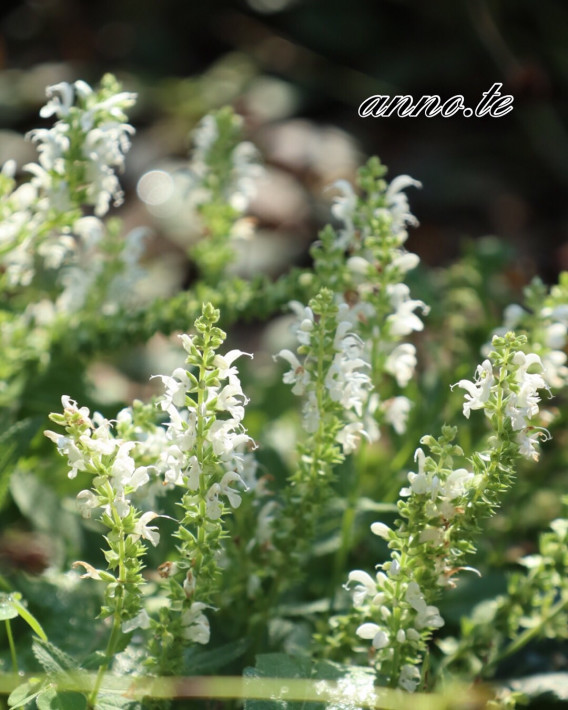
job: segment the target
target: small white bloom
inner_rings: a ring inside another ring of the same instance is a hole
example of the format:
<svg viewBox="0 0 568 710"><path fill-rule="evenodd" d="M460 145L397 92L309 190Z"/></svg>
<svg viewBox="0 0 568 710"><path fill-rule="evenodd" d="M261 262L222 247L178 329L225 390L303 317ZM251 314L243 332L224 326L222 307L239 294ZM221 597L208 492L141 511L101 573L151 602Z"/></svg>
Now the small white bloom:
<svg viewBox="0 0 568 710"><path fill-rule="evenodd" d="M123 622L121 626L122 632L126 634L131 632L138 628L142 629L146 629L150 627L150 619L146 611L143 609L134 617L130 619Z"/></svg>
<svg viewBox="0 0 568 710"><path fill-rule="evenodd" d="M219 485L219 492L223 494L227 497L232 508L236 508L240 506L241 502L241 496L239 492L231 488L229 484L237 482L244 486L244 482L240 475L233 471L228 471L223 477Z"/></svg>
<svg viewBox="0 0 568 710"><path fill-rule="evenodd" d="M387 293L390 299L394 312L388 316L387 321L389 323L391 336L404 336L409 334L414 331L419 331L423 330L424 326L421 320L414 312L417 308L421 308L423 314L427 314L429 310L428 306L422 301L410 298L410 289L406 284L400 283L387 285Z"/></svg>
<svg viewBox="0 0 568 710"><path fill-rule="evenodd" d="M491 392L491 389L495 381L491 362L487 358L482 364L477 366L475 381L473 382L463 379L458 382L457 386L466 390L465 401L463 407L463 414L468 420L472 410L482 409L488 400Z"/></svg>
<svg viewBox="0 0 568 710"><path fill-rule="evenodd" d="M377 590L377 585L375 580L367 573L361 570L354 570L349 573L347 582L344 588L349 589L349 583L353 582L357 583L353 590L353 601L355 606L360 606L368 596L375 597Z"/></svg>
<svg viewBox="0 0 568 710"><path fill-rule="evenodd" d="M357 628L356 633L360 638L372 640L372 644L375 648L380 649L385 648L389 643L389 636L381 627L373 623L365 623Z"/></svg>
<svg viewBox="0 0 568 710"><path fill-rule="evenodd" d="M336 440L341 444L345 455L352 453L358 449L362 436L368 437L364 429L363 423L359 421L355 421L346 425L343 429L340 430L336 436Z"/></svg>
<svg viewBox="0 0 568 710"><path fill-rule="evenodd" d="M293 393L300 396L303 395L310 381L310 375L304 368L294 353L287 349L283 349L278 354L274 356L274 360L279 357L287 361L290 365L292 369L283 375L283 383L293 385L292 390Z"/></svg>
<svg viewBox="0 0 568 710"><path fill-rule="evenodd" d="M389 540L391 535L392 531L387 525L381 522L376 522L371 525L371 529L372 533L382 538L387 541Z"/></svg>
<svg viewBox="0 0 568 710"><path fill-rule="evenodd" d="M409 398L402 396L397 396L384 403L385 411L385 420L392 425L397 434L402 435L406 430L407 422L412 403Z"/></svg>
<svg viewBox="0 0 568 710"><path fill-rule="evenodd" d="M421 676L418 668L409 664L404 664L401 669L401 672L398 683L399 687L411 693L415 691L420 681Z"/></svg>
<svg viewBox="0 0 568 710"><path fill-rule="evenodd" d="M200 644L208 644L210 637L210 629L209 622L203 611L208 606L201 602L193 602L190 608L182 614L181 623L183 629L182 634L185 639Z"/></svg>
<svg viewBox="0 0 568 710"><path fill-rule="evenodd" d="M101 505L99 499L91 490L83 490L78 493L76 498L77 502L77 506L82 516L87 519L91 518L92 511Z"/></svg>
<svg viewBox="0 0 568 710"><path fill-rule="evenodd" d="M407 343L401 343L394 348L387 358L385 365L385 370L391 374L396 378L397 384L401 387L405 387L413 376L417 364L416 349L414 345Z"/></svg>
<svg viewBox="0 0 568 710"><path fill-rule="evenodd" d="M150 511L143 514L136 522L134 532L135 537L139 536L151 542L151 543L155 548L158 544L160 539L160 535L156 526L149 526L148 523L160 516L152 511Z"/></svg>

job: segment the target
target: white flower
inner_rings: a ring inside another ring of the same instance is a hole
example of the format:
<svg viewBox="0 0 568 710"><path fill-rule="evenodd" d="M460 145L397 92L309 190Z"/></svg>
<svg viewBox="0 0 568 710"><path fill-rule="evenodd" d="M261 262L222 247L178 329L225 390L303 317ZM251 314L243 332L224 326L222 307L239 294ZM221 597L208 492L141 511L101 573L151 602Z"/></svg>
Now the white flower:
<svg viewBox="0 0 568 710"><path fill-rule="evenodd" d="M89 490L82 490L76 495L77 506L82 516L87 519L91 518L92 511L100 505L99 497Z"/></svg>
<svg viewBox="0 0 568 710"><path fill-rule="evenodd" d="M405 224L418 225L417 219L411 214L406 194L402 191L411 186L420 188L422 186L420 182L406 175L400 175L392 180L388 187L385 195L387 203L392 219L391 229L395 235L404 234Z"/></svg>
<svg viewBox="0 0 568 710"><path fill-rule="evenodd" d="M219 393L212 388L211 394L217 395L216 409L220 411L227 411L234 420L241 421L244 417L244 405L248 404L248 399L244 394L239 383L235 381L236 377L232 383L227 384Z"/></svg>
<svg viewBox="0 0 568 710"><path fill-rule="evenodd" d="M360 638L367 639L372 639L372 645L377 649L382 649L389 645L389 636L381 627L373 623L365 623L357 628L356 633Z"/></svg>
<svg viewBox="0 0 568 710"><path fill-rule="evenodd" d="M356 421L348 424L337 433L336 439L342 446L344 454L347 455L357 450L362 436L368 437L363 424L361 421Z"/></svg>
<svg viewBox="0 0 568 710"><path fill-rule="evenodd" d="M345 225L345 229L340 232L340 237L337 243L337 248L346 248L349 244L354 234L354 224L353 220L357 206L357 196L353 189L352 184L345 180L339 180L334 183L333 187L337 188L341 194L335 198L331 211L334 217L339 220Z"/></svg>
<svg viewBox="0 0 568 710"><path fill-rule="evenodd" d="M410 298L410 289L405 283L397 283L387 285L387 293L390 299L394 312L388 316L387 321L390 326L390 333L394 336L402 336L407 335L414 331L419 331L423 330L424 326L421 320L414 312L418 307L422 309L423 314L427 314L429 309L423 301Z"/></svg>
<svg viewBox="0 0 568 710"><path fill-rule="evenodd" d="M543 376L548 386L555 389L560 389L565 385L568 379L568 367L566 367L567 355L561 350L552 350L542 355Z"/></svg>
<svg viewBox="0 0 568 710"><path fill-rule="evenodd" d="M473 473L464 468L460 468L451 472L442 487L441 493L450 500L454 499L465 494L469 484L473 481L474 477Z"/></svg>
<svg viewBox="0 0 568 710"><path fill-rule="evenodd" d="M84 455L70 438L49 430L44 431L45 436L50 439L57 445L58 451L61 455L67 456L69 466L71 467L68 476L71 480L77 476L77 472L86 470L86 463Z"/></svg>
<svg viewBox="0 0 568 710"><path fill-rule="evenodd" d="M228 200L231 205L238 211L242 213L246 210L251 200L255 197L257 190L257 182L264 172L262 166L258 164L259 154L255 146L250 141L243 141L236 146L232 152L233 172L233 183L229 191Z"/></svg>
<svg viewBox="0 0 568 710"><path fill-rule="evenodd" d="M414 345L407 343L401 343L394 348L387 358L385 365L385 370L391 374L396 378L397 384L401 387L405 387L413 376L417 364L416 349Z"/></svg>
<svg viewBox="0 0 568 710"><path fill-rule="evenodd" d="M367 573L361 570L354 570L349 573L345 589L349 589L349 583L354 582L358 583L353 590L353 601L355 606L360 606L368 596L373 597L377 592L377 585L375 580Z"/></svg>
<svg viewBox="0 0 568 710"><path fill-rule="evenodd" d="M539 389L549 389L541 374L532 374L527 372L531 366L536 365L542 370L543 366L539 356L533 353L527 355L518 351L513 357L513 362L519 366L516 375L516 379L519 384L519 392L510 392L505 410L511 421L512 428L517 431L526 427L528 423L539 411L538 403L540 402Z"/></svg>
<svg viewBox="0 0 568 710"><path fill-rule="evenodd" d="M415 691L420 681L421 676L418 668L409 664L404 664L401 669L401 672L398 683L399 687L411 693Z"/></svg>
<svg viewBox="0 0 568 710"><path fill-rule="evenodd" d="M382 538L387 541L389 540L391 535L392 531L387 525L381 522L376 522L371 525L371 529L372 533Z"/></svg>
<svg viewBox="0 0 568 710"><path fill-rule="evenodd" d="M164 375L158 375L152 376L152 379L156 378L161 379L166 389L166 391L160 400L160 405L163 410L167 410L172 404L176 407L181 408L185 406L186 402L186 394L190 386L190 382L188 373L185 369L180 367L174 370L171 377Z"/></svg>
<svg viewBox="0 0 568 710"><path fill-rule="evenodd" d="M472 410L482 409L488 400L495 380L492 365L487 358L482 364L477 366L475 381L473 382L463 379L458 382L457 386L466 390L465 401L463 407L463 414L468 420Z"/></svg>
<svg viewBox="0 0 568 710"><path fill-rule="evenodd" d="M209 622L203 611L208 606L201 602L193 602L190 608L183 613L181 618L182 634L185 639L200 644L208 644L210 637L210 629Z"/></svg>
<svg viewBox="0 0 568 710"><path fill-rule="evenodd" d="M540 452L538 446L539 440L547 441L551 438L550 433L545 429L538 428L533 430L527 429L518 432L517 437L517 442L519 445L519 453L526 458L538 461Z"/></svg>
<svg viewBox="0 0 568 710"><path fill-rule="evenodd" d="M391 268L395 268L404 274L409 271L417 267L420 261L418 255L404 250L396 250L395 255L391 263Z"/></svg>
<svg viewBox="0 0 568 710"><path fill-rule="evenodd" d="M188 464L189 468L188 475L188 486L190 490L195 491L199 489L200 482L200 478L202 473L202 468L196 456L192 455L189 459Z"/></svg>
<svg viewBox="0 0 568 710"><path fill-rule="evenodd" d="M369 363L358 357L354 356L353 348L357 340L353 341L351 335L347 334L337 345L337 352L325 378L325 383L331 399L340 403L346 410L353 409L358 417L362 417L363 408L368 396L368 392L372 387L372 383L368 374L362 371L362 368L370 368Z"/></svg>
<svg viewBox="0 0 568 710"><path fill-rule="evenodd" d="M46 96L50 99L46 105L41 108L39 113L42 118L48 118L55 114L59 118L67 116L73 103L74 97L73 86L66 82L61 82L46 88Z"/></svg>
<svg viewBox="0 0 568 710"><path fill-rule="evenodd" d="M297 322L292 329L299 343L306 346L310 344L311 335L314 325L314 315L312 310L309 306L305 306L297 301L289 301L289 307L293 310L297 317Z"/></svg>
<svg viewBox="0 0 568 710"><path fill-rule="evenodd" d="M405 596L406 600L417 613L415 623L417 629L428 628L439 628L444 625L444 621L440 615L437 607L433 606L427 605L419 586L416 582L412 581L408 584Z"/></svg>
<svg viewBox="0 0 568 710"><path fill-rule="evenodd" d="M429 494L433 499L438 492L440 485L439 477L425 471L426 457L422 449L418 447L415 453L414 459L418 464L418 472L409 472L407 477L410 483L410 488L403 488L400 492L400 497L408 497L413 493L419 495Z"/></svg>
<svg viewBox="0 0 568 710"><path fill-rule="evenodd" d="M228 471L223 477L219 485L219 492L225 495L228 499L231 507L236 508L240 506L241 501L241 497L240 493L231 488L229 484L237 482L244 486L244 482L240 475L233 471Z"/></svg>
<svg viewBox="0 0 568 710"><path fill-rule="evenodd" d="M231 454L240 446L250 441L250 437L243 431L239 421L235 419L230 419L226 420L215 420L207 432L207 438L212 445L215 456L225 456ZM237 428L241 429L237 432L233 431Z"/></svg>
<svg viewBox="0 0 568 710"><path fill-rule="evenodd" d="M143 514L136 522L134 532L135 539L141 536L143 538L151 542L151 543L155 548L158 544L160 539L160 535L156 526L149 526L148 523L160 516L152 511L150 511Z"/></svg>
<svg viewBox="0 0 568 710"><path fill-rule="evenodd" d="M283 375L283 383L293 385L292 390L293 393L300 396L303 395L310 381L310 375L304 368L294 353L287 349L284 349L274 356L274 360L279 357L287 361L290 365L292 369L287 372Z"/></svg>
<svg viewBox="0 0 568 710"><path fill-rule="evenodd" d="M320 419L320 414L316 394L312 389L308 394L303 406L302 411L304 428L308 433L312 433L318 430Z"/></svg>
<svg viewBox="0 0 568 710"><path fill-rule="evenodd" d="M121 631L125 634L129 633L139 628L142 629L146 629L150 627L150 619L146 611L143 609L134 617L130 619L123 622L121 626Z"/></svg>
<svg viewBox="0 0 568 710"><path fill-rule="evenodd" d="M237 368L232 366L232 364L235 360L244 355L252 359L254 355L235 349L228 352L224 355L216 354L213 360L213 366L219 369L219 373L218 376L220 380L229 379L229 382L239 382Z"/></svg>
<svg viewBox="0 0 568 710"><path fill-rule="evenodd" d="M397 434L401 435L405 432L408 418L412 403L407 397L399 396L391 399L384 403L385 411L385 420L392 425Z"/></svg>

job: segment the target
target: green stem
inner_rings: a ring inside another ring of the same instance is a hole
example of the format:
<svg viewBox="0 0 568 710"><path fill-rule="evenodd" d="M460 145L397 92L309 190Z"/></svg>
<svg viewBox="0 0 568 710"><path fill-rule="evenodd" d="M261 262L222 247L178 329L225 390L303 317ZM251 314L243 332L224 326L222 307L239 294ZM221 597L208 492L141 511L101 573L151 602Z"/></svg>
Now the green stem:
<svg viewBox="0 0 568 710"><path fill-rule="evenodd" d="M89 699L89 707L96 708L96 702L105 674L108 669L111 660L114 654L114 650L121 633L121 625L120 616L115 613L115 617L112 630L109 639L105 653L105 660L99 667L94 686Z"/></svg>
<svg viewBox="0 0 568 710"><path fill-rule="evenodd" d="M11 628L10 619L5 619L6 626L6 630L9 644L12 663L14 674L19 672L15 646Z"/></svg>
<svg viewBox="0 0 568 710"><path fill-rule="evenodd" d="M89 699L89 706L94 708L105 674L114 655L116 647L121 635L122 611L122 607L124 596L124 586L126 577L124 532L122 528L122 521L113 505L112 507L112 516L119 529L119 567L118 584L116 594L116 603L114 614L113 626L105 652L105 657L103 662L99 667L94 686Z"/></svg>
<svg viewBox="0 0 568 710"><path fill-rule="evenodd" d="M549 623L552 619L568 607L568 596L560 600L557 604L553 606L548 614L540 620L538 624L528 629L517 637L509 646L494 659L493 664L496 664L515 653L540 634L545 625Z"/></svg>

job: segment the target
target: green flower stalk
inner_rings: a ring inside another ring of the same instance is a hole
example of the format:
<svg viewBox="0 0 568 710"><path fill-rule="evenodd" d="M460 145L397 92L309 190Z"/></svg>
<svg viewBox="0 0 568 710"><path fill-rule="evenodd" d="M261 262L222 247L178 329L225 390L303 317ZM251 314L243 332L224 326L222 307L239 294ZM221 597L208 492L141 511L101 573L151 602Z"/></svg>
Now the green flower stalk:
<svg viewBox="0 0 568 710"><path fill-rule="evenodd" d="M538 459L538 440L549 436L547 432L534 426L531 421L538 413L539 391L547 387L542 375L542 363L537 355L523 353L527 338L509 333L502 337L494 337L491 355L478 367L474 381L462 380L456 384L466 390L463 412L468 419L473 410L482 409L489 420L493 431L487 451L474 453L470 460L472 470L454 465L455 458L463 458L463 451L453 443L457 429L445 426L440 439L424 436L420 442L431 450L428 457L422 448L416 450L417 471L408 474L409 487L402 488L398 505L400 517L394 530L381 523L374 523L371 531L388 541L392 559L382 565L375 579L360 569L349 573L349 583L355 583L354 600L358 613L367 620L356 629L358 637L371 640L375 654L374 663L384 684L412 691L424 682L419 669L428 649L428 643L434 631L444 624L435 603L445 588L454 586L453 577L464 568L465 559L475 551L474 539L479 534L481 521L493 514L512 485L519 456Z"/></svg>
<svg viewBox="0 0 568 710"><path fill-rule="evenodd" d="M270 613L283 590L297 582L307 553L312 543L323 504L329 499L332 489L334 467L343 461L346 455L356 450L362 438L375 438L376 426L367 404L370 389L369 366L363 355L363 342L352 332L351 324L346 318L347 306L336 306L333 292L323 288L306 308L297 302L291 304L298 318L294 329L298 345L295 353L285 348L274 357L285 361L291 368L283 375L283 381L292 386L292 392L303 399L302 428L308 434L297 446L297 467L288 482L280 511L274 501L267 504L268 518L261 522L271 530L257 536L264 550L269 542L267 558L256 574L272 578L271 590L264 599L265 613Z"/></svg>
<svg viewBox="0 0 568 710"><path fill-rule="evenodd" d="M236 115L229 106L204 116L194 132L194 150L190 167L192 180L190 200L200 217L204 236L189 252L196 263L204 280L208 283L214 282L234 258L231 239L249 237L253 228L253 221L243 216L251 200L256 193L256 182L264 172L259 163L259 154L254 145L248 141L242 141L242 118Z"/></svg>
<svg viewBox="0 0 568 710"><path fill-rule="evenodd" d="M131 497L150 482L149 467L137 465L135 450L138 443L114 437L110 422L97 413L91 417L88 407L78 408L76 403L67 396L62 396L63 414L50 414L51 420L65 428L66 436L49 430L43 433L57 445L59 453L67 458L70 478L87 474L93 476L91 487L80 491L76 498L78 506L84 517L91 517L93 511L100 511L99 518L107 530L105 537L108 547L104 552L108 566L107 570L95 569L89 562L79 561L72 565L85 571L82 576L106 583L101 618L112 617L112 627L108 644L91 697L91 703L94 704L105 672L109 666L123 636L139 628L149 628L150 619L142 604L142 589L144 582L142 575L143 564L142 560L146 553L145 539L155 546L159 543L159 534L156 527L149 524L159 515L151 511L142 513L132 504Z"/></svg>
<svg viewBox="0 0 568 710"><path fill-rule="evenodd" d="M388 381L393 377L399 387L404 388L412 378L417 361L415 345L404 341L412 332L423 330L423 324L416 312L419 308L426 315L429 309L423 301L410 298L410 289L404 282L407 273L419 264L418 256L407 251L404 246L407 236L406 226L419 224L410 211L404 189L410 186L420 187L420 183L405 175L397 177L389 184L383 179L387 169L373 157L358 173L357 183L362 192L361 196L357 195L350 183L341 179L333 186L341 192L332 208L333 215L343 224L338 232L332 226L325 227L312 251L316 281L335 292L337 305L349 307L345 318L352 322L352 329L365 343L366 354L370 364L375 398L393 390ZM412 401L403 396L388 396L372 406L377 422L390 424L398 434L404 433Z"/></svg>
<svg viewBox="0 0 568 710"><path fill-rule="evenodd" d="M108 316L116 315L121 306L133 307L132 287L143 274L138 264L147 230L138 227L123 238L118 219L103 221L111 206L121 204L123 196L117 175L122 170L134 128L127 123L126 112L134 103L135 94L123 92L114 77L106 74L97 90L80 80L72 84L63 82L48 88L49 102L39 111L42 118L56 118L52 127L32 130L28 135L38 149L38 162L25 165L23 169L32 178L18 185L15 176L17 166L13 160L4 164L0 177L0 287L11 307L0 312L5 342L3 375L10 379L21 366L21 356L48 364L53 341L64 332L78 338L74 328L84 324L85 313ZM11 352L19 352L17 362L12 361Z"/></svg>
<svg viewBox="0 0 568 710"><path fill-rule="evenodd" d="M166 389L159 406L167 413L167 440L158 465L167 485L181 488L183 492L180 502L182 515L176 532L178 559L166 561L159 570L167 581L168 603L161 609L159 622L154 627L154 650L160 672L175 673L181 661L181 648L189 643L207 644L210 638L209 623L205 613L217 591L220 573L219 560L225 534L223 519L230 509L240 506L241 496L234 484L244 486L242 475L249 464L248 455L241 450L254 444L242 426L245 406L248 400L242 391L234 361L245 353L235 349L223 355L216 353L227 336L216 326L220 313L207 303L195 324L196 336L182 335L181 340L187 355L186 368L177 368L171 376L160 376Z"/></svg>

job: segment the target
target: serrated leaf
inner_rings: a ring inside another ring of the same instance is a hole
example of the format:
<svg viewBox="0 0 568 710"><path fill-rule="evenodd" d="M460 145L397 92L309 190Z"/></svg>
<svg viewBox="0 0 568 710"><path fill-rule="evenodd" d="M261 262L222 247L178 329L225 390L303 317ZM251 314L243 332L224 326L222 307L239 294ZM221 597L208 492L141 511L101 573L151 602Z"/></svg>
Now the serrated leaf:
<svg viewBox="0 0 568 710"><path fill-rule="evenodd" d="M85 696L77 692L58 692L56 688L52 686L46 689L39 694L36 699L36 703L38 710L85 710L87 706L87 702Z"/></svg>
<svg viewBox="0 0 568 710"><path fill-rule="evenodd" d="M32 651L37 660L47 673L60 673L78 668L78 664L69 656L58 648L53 644L47 641L34 640L32 644Z"/></svg>

